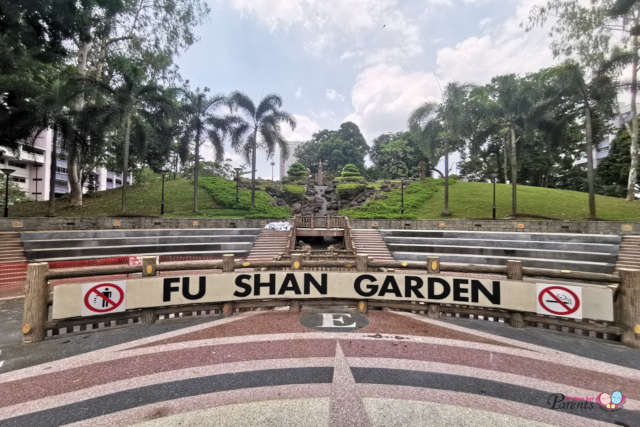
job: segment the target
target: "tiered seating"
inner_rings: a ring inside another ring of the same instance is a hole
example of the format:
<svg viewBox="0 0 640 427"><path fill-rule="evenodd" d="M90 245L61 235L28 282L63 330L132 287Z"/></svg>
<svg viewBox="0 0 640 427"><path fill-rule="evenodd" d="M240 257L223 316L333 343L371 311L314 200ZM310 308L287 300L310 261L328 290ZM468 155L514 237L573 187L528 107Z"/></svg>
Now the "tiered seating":
<svg viewBox="0 0 640 427"><path fill-rule="evenodd" d="M111 230L25 232L21 233L25 255L29 261L53 261L91 259L126 255L135 256L162 255L216 257L226 254L234 254L238 257L245 257L250 251L261 229L143 229L139 230Z"/></svg>
<svg viewBox="0 0 640 427"><path fill-rule="evenodd" d="M509 260L521 260L524 266L594 272L611 273L614 269L622 238L617 235L598 235L547 233L453 231L425 230L381 230L386 243L396 260L423 260L428 256L438 256L444 262L503 265Z"/></svg>

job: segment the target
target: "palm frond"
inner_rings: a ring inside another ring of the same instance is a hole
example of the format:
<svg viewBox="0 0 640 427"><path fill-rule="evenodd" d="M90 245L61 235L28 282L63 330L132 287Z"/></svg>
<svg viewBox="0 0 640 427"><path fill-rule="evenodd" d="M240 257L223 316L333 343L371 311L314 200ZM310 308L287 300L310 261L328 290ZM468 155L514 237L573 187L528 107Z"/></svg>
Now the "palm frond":
<svg viewBox="0 0 640 427"><path fill-rule="evenodd" d="M282 105L282 101L281 97L275 94L270 94L265 97L259 104L255 115L259 121L263 115L269 111L273 112L277 112Z"/></svg>
<svg viewBox="0 0 640 427"><path fill-rule="evenodd" d="M218 163L222 163L224 158L224 147L223 142L224 136L219 128L208 132L209 136L209 140L214 148L215 154L215 161Z"/></svg>
<svg viewBox="0 0 640 427"><path fill-rule="evenodd" d="M434 117L436 110L437 112L438 104L430 102L427 102L422 105L413 111L410 116L408 121L408 125L410 129L422 129L426 121Z"/></svg>
<svg viewBox="0 0 640 427"><path fill-rule="evenodd" d="M253 118L256 116L256 109L254 104L250 97L243 93L238 91L231 93L228 101L233 107L233 112L238 108L243 110Z"/></svg>

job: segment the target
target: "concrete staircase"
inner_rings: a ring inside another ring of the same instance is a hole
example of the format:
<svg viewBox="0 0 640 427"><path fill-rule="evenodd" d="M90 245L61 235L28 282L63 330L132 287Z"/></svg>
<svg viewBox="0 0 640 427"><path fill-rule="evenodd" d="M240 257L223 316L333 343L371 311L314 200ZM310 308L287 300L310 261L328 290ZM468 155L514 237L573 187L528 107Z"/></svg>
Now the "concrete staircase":
<svg viewBox="0 0 640 427"><path fill-rule="evenodd" d="M0 233L0 298L5 297L19 295L23 293L26 276L27 263L23 253L23 248L20 239L19 233Z"/></svg>
<svg viewBox="0 0 640 427"><path fill-rule="evenodd" d="M289 244L289 232L263 229L257 238L246 260L250 262L263 261L269 261L286 252Z"/></svg>
<svg viewBox="0 0 640 427"><path fill-rule="evenodd" d="M384 240L396 260L423 260L428 256L439 256L443 262L502 265L506 264L507 260L521 260L524 266L555 269L564 269L589 272L611 273L615 267L621 240L619 235L598 235L551 233L499 232L421 230L381 230Z"/></svg>
<svg viewBox="0 0 640 427"><path fill-rule="evenodd" d="M148 255L202 257L211 258L220 257L224 254L234 254L239 258L247 256L261 230L257 229L141 229L137 230L110 230L23 232L21 236L26 258L31 261L55 261L93 259L123 256L144 256Z"/></svg>
<svg viewBox="0 0 640 427"><path fill-rule="evenodd" d="M352 229L352 241L357 253L363 254L367 254L376 261L392 261L394 260L380 232L376 229Z"/></svg>
<svg viewBox="0 0 640 427"><path fill-rule="evenodd" d="M640 235L625 235L622 239L616 265L616 269L623 268L640 269Z"/></svg>

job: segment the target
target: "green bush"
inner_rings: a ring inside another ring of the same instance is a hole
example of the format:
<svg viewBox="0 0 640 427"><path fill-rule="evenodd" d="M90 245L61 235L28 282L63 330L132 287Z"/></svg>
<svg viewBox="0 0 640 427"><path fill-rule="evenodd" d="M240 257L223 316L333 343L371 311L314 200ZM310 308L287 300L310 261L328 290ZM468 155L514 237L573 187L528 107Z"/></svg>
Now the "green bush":
<svg viewBox="0 0 640 427"><path fill-rule="evenodd" d="M346 164L343 169L341 175L343 177L354 177L356 176L361 177L361 175L360 171L356 165L349 163L351 164Z"/></svg>
<svg viewBox="0 0 640 427"><path fill-rule="evenodd" d="M353 218L369 218L373 219L390 218L397 218L418 219L418 211L424 205L427 200L431 199L434 193L438 191L438 187L441 185L440 180L425 179L421 181L412 182L405 187L404 192L404 201L405 215L400 214L401 206L401 190L397 189L387 193L387 199L373 199L368 201L363 205L356 208L346 209L340 211L340 215L347 215Z"/></svg>
<svg viewBox="0 0 640 427"><path fill-rule="evenodd" d="M224 208L239 210L244 218L285 218L289 217L291 213L289 207L285 206L272 206L273 198L264 191L256 191L255 207L251 208L251 193L250 189L240 189L239 194L239 200L236 204L236 186L235 182L218 177L205 177L200 179L199 184L201 188L204 188L217 204Z"/></svg>
<svg viewBox="0 0 640 427"><path fill-rule="evenodd" d="M364 191L367 186L365 184L355 183L341 183L336 186L338 197L342 200L350 200L356 197L360 192Z"/></svg>
<svg viewBox="0 0 640 427"><path fill-rule="evenodd" d="M308 176L308 172L304 165L299 162L295 162L288 168L287 175L290 181L294 182L305 181Z"/></svg>
<svg viewBox="0 0 640 427"><path fill-rule="evenodd" d="M283 187L284 191L290 195L292 199L296 199L302 201L306 200L305 199L306 186L304 185L292 184L285 184Z"/></svg>

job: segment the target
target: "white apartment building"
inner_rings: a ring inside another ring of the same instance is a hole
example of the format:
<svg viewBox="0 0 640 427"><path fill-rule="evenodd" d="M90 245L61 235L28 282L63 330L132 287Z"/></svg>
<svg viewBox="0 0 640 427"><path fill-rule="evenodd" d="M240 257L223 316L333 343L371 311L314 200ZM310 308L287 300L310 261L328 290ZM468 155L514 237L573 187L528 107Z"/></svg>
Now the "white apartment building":
<svg viewBox="0 0 640 427"><path fill-rule="evenodd" d="M52 130L48 129L40 134L33 145L29 143L21 144L17 150L13 151L6 147L1 146L0 168L9 168L14 170L9 179L18 185L31 199L40 201L49 199L50 169L52 158ZM122 174L107 171L103 166L94 170L92 174L92 179L88 179L84 186L85 193L91 190L94 184L96 191L100 191L115 188L122 186ZM70 189L67 171L67 165L66 154L62 151L58 151L56 162L55 195L59 196L69 193ZM0 178L4 179L4 175Z"/></svg>
<svg viewBox="0 0 640 427"><path fill-rule="evenodd" d="M280 172L279 174L281 182L286 175L287 175L287 171L291 165L297 161L297 159L294 154L297 147L299 147L307 141L288 141L289 151L289 157L285 159L281 154L279 160L280 160L279 164Z"/></svg>

